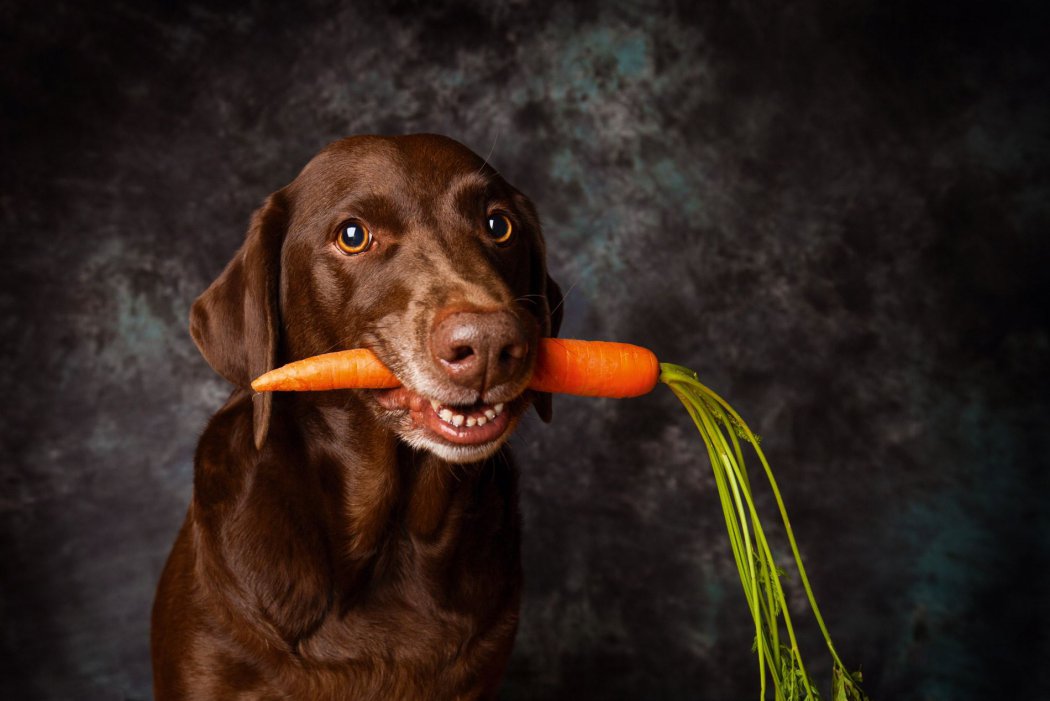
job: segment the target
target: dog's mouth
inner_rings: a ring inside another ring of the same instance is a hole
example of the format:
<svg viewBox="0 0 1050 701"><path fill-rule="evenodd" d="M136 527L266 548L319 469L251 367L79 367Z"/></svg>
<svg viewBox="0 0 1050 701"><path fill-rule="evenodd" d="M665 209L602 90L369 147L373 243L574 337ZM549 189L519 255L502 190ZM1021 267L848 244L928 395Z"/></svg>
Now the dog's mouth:
<svg viewBox="0 0 1050 701"><path fill-rule="evenodd" d="M521 406L525 401L521 395L509 402L487 403L479 401L469 405L444 404L436 400L428 398L405 387L374 391L373 395L380 406L390 411L406 412L411 431L417 434L415 438L425 437L440 444L468 447L494 447L500 443L521 411ZM417 435L421 430L425 436Z"/></svg>

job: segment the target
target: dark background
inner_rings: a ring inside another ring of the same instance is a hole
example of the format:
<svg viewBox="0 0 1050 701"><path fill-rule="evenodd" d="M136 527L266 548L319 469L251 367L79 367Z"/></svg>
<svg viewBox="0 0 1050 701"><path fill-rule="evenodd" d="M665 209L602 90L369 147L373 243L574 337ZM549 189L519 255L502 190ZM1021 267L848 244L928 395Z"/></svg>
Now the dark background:
<svg viewBox="0 0 1050 701"><path fill-rule="evenodd" d="M2 271L0 309L3 476L0 503L0 697L7 699L148 699L148 615L156 579L190 497L192 450L204 423L229 391L193 348L186 329L187 309L238 247L251 211L330 140L353 133L441 132L465 142L534 199L545 221L553 273L568 293L563 335L637 342L696 370L762 433L836 645L877 701L1046 698L1048 646L1047 401L1047 287L1050 211L1048 15L1037 3L792 2L442 3L84 3L0 3ZM513 439L522 467L527 587L518 642L502 695L506 699L749 699L758 695L750 628L702 444L671 393L631 401L558 399L551 427L531 418ZM823 684L830 669L797 587L791 589L809 666Z"/></svg>

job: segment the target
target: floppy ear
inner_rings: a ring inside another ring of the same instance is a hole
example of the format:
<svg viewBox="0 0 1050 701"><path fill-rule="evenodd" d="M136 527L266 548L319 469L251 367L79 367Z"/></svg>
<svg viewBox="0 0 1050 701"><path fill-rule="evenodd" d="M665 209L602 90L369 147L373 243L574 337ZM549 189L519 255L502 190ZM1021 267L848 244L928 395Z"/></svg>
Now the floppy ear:
<svg viewBox="0 0 1050 701"><path fill-rule="evenodd" d="M201 353L213 369L237 387L248 388L253 379L275 367L278 342L279 323L277 301L280 270L280 253L287 225L287 212L281 193L275 193L254 213L244 243L222 273L193 304L190 316L190 333ZM253 428L256 448L261 448L267 434L272 404L272 393L260 393L253 396Z"/></svg>
<svg viewBox="0 0 1050 701"><path fill-rule="evenodd" d="M546 277L546 296L550 313L550 326L549 337L556 337L560 329L563 318L563 296L559 286L555 282L548 274Z"/></svg>
<svg viewBox="0 0 1050 701"><path fill-rule="evenodd" d="M561 325L563 314L563 298L560 288L544 269L543 277L542 294L547 306L548 327L543 329L544 335L548 337L556 337ZM533 404L539 416L544 423L549 423L552 418L552 394L545 392L535 392Z"/></svg>
<svg viewBox="0 0 1050 701"><path fill-rule="evenodd" d="M534 230L536 234L530 253L529 264L529 300L538 300L541 335L545 337L555 337L559 331L563 317L562 296L560 289L547 272L546 259L546 248L539 217L532 202L523 194L515 190L513 198L528 227ZM550 393L533 392L533 406L543 422L550 423L552 416L552 397Z"/></svg>

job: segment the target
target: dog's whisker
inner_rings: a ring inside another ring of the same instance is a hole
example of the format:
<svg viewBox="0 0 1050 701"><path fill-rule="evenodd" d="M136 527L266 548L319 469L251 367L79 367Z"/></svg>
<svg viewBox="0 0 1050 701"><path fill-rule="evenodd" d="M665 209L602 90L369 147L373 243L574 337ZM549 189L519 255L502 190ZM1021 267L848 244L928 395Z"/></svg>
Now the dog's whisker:
<svg viewBox="0 0 1050 701"><path fill-rule="evenodd" d="M494 152L500 133L498 126L491 146L488 153L484 159L481 167L476 171L475 175L479 175L483 172L486 165L488 165L490 159Z"/></svg>
<svg viewBox="0 0 1050 701"><path fill-rule="evenodd" d="M578 285L578 281L574 281L570 286L566 292L562 293L562 298L558 304L551 311L552 315L559 309L563 306L568 297L576 287Z"/></svg>

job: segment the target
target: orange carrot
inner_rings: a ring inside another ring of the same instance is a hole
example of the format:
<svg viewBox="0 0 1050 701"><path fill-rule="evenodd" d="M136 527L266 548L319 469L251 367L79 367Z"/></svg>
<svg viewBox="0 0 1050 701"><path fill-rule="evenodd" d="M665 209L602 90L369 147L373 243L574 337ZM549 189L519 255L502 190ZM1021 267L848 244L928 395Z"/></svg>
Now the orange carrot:
<svg viewBox="0 0 1050 701"><path fill-rule="evenodd" d="M652 390L659 378L660 368L655 355L645 348L625 343L560 339L541 339L535 370L529 387L538 391L617 398L639 396ZM294 362L265 374L254 381L251 386L257 391L298 391L354 388L365 389L393 388L400 385L400 381L367 349L356 349L319 355Z"/></svg>
<svg viewBox="0 0 1050 701"><path fill-rule="evenodd" d="M646 348L624 343L549 338L541 340L536 366L529 386L534 390L583 396L623 398L643 395L651 391L659 380L660 368L656 356Z"/></svg>
<svg viewBox="0 0 1050 701"><path fill-rule="evenodd" d="M325 390L349 388L376 389L398 387L401 383L369 349L355 349L318 355L290 363L264 374L252 382L252 388L258 392L271 391L296 391Z"/></svg>

